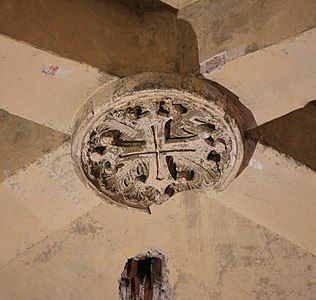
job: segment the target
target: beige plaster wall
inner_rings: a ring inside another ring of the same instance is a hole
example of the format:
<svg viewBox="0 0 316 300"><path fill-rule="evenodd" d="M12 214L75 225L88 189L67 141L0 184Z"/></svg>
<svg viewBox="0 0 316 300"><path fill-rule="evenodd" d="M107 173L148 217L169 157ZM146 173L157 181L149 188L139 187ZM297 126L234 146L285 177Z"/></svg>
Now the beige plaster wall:
<svg viewBox="0 0 316 300"><path fill-rule="evenodd" d="M235 59L222 65L214 71L204 73L204 76L221 84L237 95L242 103L250 109L259 125L302 107L316 98L315 77L316 79L316 29L314 28L287 40L269 47L248 54Z"/></svg>
<svg viewBox="0 0 316 300"><path fill-rule="evenodd" d="M78 109L95 90L101 85L115 78L90 66L54 55L14 40L0 34L0 44L1 68L0 70L2 78L0 85L1 90L0 101L1 108L9 112L66 133L70 133L72 119ZM52 65L60 67L59 72L54 75L47 74L43 71Z"/></svg>
<svg viewBox="0 0 316 300"><path fill-rule="evenodd" d="M109 204L104 204L68 226L52 235L43 242L33 247L25 253L1 268L0 277L0 299L19 299L23 294L23 299L118 299L118 281L127 259L152 248L161 250L168 258L169 280L174 288L176 299L312 299L315 294L316 257L268 230L224 207L205 193L187 192L158 207L154 207L152 215L131 210L125 210Z"/></svg>

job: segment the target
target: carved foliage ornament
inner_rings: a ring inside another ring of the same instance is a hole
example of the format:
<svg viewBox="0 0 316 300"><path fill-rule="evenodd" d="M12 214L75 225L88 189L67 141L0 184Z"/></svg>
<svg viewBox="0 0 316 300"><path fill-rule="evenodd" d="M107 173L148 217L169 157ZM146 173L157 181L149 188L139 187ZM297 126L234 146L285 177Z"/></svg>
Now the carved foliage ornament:
<svg viewBox="0 0 316 300"><path fill-rule="evenodd" d="M222 189L235 175L240 163L241 147L239 130L233 119L226 114L222 109L213 103L184 91L174 90L151 89L142 91L127 93L114 101L107 102L104 98L104 105L97 114L93 111L94 116L90 116L89 125L75 142L79 150L75 154L80 165L80 172L99 193L115 202L140 209L148 209L150 205L162 203L177 193L187 190L209 188Z"/></svg>

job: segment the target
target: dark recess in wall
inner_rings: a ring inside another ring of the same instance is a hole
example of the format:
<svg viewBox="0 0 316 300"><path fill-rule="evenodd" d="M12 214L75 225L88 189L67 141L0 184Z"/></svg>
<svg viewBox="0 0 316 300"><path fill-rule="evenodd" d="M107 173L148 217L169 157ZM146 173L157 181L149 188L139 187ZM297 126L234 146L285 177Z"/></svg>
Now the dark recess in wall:
<svg viewBox="0 0 316 300"><path fill-rule="evenodd" d="M161 253L155 250L147 252L145 255L139 255L129 259L125 265L119 284L119 289L121 300L127 300L139 299L148 300L173 299L173 294L166 277L166 265L165 256Z"/></svg>

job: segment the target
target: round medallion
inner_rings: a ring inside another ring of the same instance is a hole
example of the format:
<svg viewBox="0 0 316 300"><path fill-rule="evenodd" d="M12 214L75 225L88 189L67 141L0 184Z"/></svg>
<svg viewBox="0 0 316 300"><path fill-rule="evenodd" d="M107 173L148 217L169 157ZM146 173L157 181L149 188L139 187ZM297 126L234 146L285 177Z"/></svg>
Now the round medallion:
<svg viewBox="0 0 316 300"><path fill-rule="evenodd" d="M91 98L78 114L73 133L73 156L79 176L103 196L117 203L141 209L148 209L150 205L162 203L177 193L188 190L209 188L222 189L234 178L240 166L243 155L241 134L227 97L212 85L197 79L183 79L175 75L144 74L120 80L102 88Z"/></svg>

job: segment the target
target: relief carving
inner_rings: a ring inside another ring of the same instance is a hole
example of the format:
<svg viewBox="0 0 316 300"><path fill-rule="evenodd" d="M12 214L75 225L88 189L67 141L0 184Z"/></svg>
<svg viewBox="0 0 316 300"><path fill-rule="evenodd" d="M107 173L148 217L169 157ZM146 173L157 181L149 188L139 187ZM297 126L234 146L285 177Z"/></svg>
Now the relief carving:
<svg viewBox="0 0 316 300"><path fill-rule="evenodd" d="M130 94L109 105L92 123L82 139L80 152L82 173L101 194L115 202L140 209L147 209L153 204L161 204L177 193L188 190L210 188L221 188L221 185L235 166L237 154L237 143L234 131L237 127L232 129L229 118L214 106L209 106L207 101L179 91L160 91L143 91Z"/></svg>

